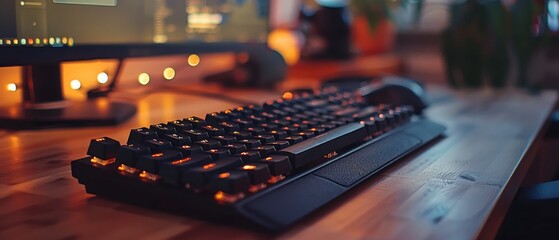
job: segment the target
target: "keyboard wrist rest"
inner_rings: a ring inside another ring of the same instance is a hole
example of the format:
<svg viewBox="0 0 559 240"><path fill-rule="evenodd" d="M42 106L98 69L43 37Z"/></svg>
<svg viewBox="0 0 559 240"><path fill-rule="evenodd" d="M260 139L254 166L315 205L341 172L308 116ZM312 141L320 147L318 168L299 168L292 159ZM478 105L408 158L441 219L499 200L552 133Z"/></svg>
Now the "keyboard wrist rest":
<svg viewBox="0 0 559 240"><path fill-rule="evenodd" d="M246 200L239 204L239 210L247 216L273 230L280 230L290 225L316 209L327 203L382 169L390 163L399 159L403 156L437 137L446 129L442 126L427 120L421 120L408 125L406 128L364 145L335 159L330 163L315 170L313 172L275 189Z"/></svg>

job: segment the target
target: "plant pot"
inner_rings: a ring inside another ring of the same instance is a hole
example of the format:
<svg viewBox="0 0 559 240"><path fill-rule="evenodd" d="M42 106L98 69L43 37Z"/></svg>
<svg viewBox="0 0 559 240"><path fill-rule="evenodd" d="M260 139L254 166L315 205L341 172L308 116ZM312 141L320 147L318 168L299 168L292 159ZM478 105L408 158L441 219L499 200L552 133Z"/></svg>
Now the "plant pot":
<svg viewBox="0 0 559 240"><path fill-rule="evenodd" d="M368 22L366 18L362 16L356 16L353 21L352 37L354 44L358 51L362 55L369 55L387 52L393 49L396 31L393 23L386 19L381 21L374 27L370 27Z"/></svg>

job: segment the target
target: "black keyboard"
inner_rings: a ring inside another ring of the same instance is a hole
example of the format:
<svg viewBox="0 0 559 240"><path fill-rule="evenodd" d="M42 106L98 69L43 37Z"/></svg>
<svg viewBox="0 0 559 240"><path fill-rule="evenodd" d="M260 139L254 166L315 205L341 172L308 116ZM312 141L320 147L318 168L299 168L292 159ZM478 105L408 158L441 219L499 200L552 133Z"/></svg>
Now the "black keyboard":
<svg viewBox="0 0 559 240"><path fill-rule="evenodd" d="M207 114L204 118L190 117L131 130L126 145L106 136L91 140L86 157L71 162L72 174L85 188L88 193L139 205L198 217L231 222L245 222L275 231L283 229L339 196L388 165L440 136L446 130L443 126L415 115L412 106L370 106L362 99L352 93L324 92L316 94L286 95L281 99L267 102L260 106L251 105Z"/></svg>

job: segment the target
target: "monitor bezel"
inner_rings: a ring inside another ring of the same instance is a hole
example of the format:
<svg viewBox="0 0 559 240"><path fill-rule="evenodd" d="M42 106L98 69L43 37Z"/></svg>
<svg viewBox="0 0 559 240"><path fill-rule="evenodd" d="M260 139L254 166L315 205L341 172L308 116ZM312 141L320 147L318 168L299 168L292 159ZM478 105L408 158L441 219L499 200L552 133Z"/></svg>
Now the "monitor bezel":
<svg viewBox="0 0 559 240"><path fill-rule="evenodd" d="M74 61L104 59L117 59L171 55L192 54L217 53L224 52L239 52L248 51L253 48L267 47L267 42L188 42L186 43L146 44L125 44L103 45L82 45L58 47L10 46L6 46L0 47L0 67L13 66L23 66L28 65L60 63L70 61Z"/></svg>

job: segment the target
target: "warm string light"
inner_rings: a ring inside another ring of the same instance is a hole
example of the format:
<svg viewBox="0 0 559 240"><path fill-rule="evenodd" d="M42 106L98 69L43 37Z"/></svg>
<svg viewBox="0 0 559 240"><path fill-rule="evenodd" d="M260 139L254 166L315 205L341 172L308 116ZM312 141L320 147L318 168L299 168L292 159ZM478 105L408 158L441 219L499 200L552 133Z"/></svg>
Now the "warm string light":
<svg viewBox="0 0 559 240"><path fill-rule="evenodd" d="M18 87L17 84L13 83L8 83L6 87L7 91L13 92L17 91Z"/></svg>
<svg viewBox="0 0 559 240"><path fill-rule="evenodd" d="M104 84L108 82L109 78L108 74L106 72L102 72L97 75L97 80L100 84Z"/></svg>
<svg viewBox="0 0 559 240"><path fill-rule="evenodd" d="M188 64L193 67L197 66L198 65L199 65L201 59L200 59L199 55L195 54L192 54L188 56Z"/></svg>
<svg viewBox="0 0 559 240"><path fill-rule="evenodd" d="M169 81L174 79L176 73L174 69L170 67L168 67L164 69L163 74L164 78Z"/></svg>
<svg viewBox="0 0 559 240"><path fill-rule="evenodd" d="M149 74L144 72L145 73L141 73L138 77L138 80L141 85L146 85L150 82L150 78Z"/></svg>
<svg viewBox="0 0 559 240"><path fill-rule="evenodd" d="M70 84L71 89L75 90L79 90L82 86L81 82L77 79L75 79L71 81Z"/></svg>

